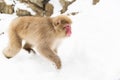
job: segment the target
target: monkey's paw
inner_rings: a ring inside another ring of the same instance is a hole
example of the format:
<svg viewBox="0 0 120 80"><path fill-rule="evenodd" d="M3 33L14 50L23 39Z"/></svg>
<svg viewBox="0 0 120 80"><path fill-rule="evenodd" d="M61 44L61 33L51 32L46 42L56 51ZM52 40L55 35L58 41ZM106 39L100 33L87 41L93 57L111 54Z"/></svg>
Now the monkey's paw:
<svg viewBox="0 0 120 80"><path fill-rule="evenodd" d="M8 59L13 58L11 57L6 55L4 51L3 50L3 55Z"/></svg>
<svg viewBox="0 0 120 80"><path fill-rule="evenodd" d="M35 54L37 53L31 48L23 48L29 53L33 52Z"/></svg>
<svg viewBox="0 0 120 80"><path fill-rule="evenodd" d="M61 65L62 67L61 62L59 59L55 61L55 66L56 64L57 69L61 69Z"/></svg>

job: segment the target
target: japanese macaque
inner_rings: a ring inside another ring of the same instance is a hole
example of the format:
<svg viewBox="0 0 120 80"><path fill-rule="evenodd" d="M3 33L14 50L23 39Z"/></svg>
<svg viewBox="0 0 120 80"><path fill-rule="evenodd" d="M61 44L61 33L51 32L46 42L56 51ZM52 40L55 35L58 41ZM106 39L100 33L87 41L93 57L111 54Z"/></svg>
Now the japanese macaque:
<svg viewBox="0 0 120 80"><path fill-rule="evenodd" d="M9 58L13 57L19 52L22 47L22 40L25 40L26 42L23 48L29 52L31 51L35 52L32 48L34 47L37 51L50 60L56 65L57 69L60 69L61 67L61 61L59 57L57 55L57 48L59 44L59 43L63 38L68 37L71 35L71 24L72 22L70 18L64 15L59 15L61 16L53 17L37 17L29 16L19 17L13 20L11 24L10 23L9 32L9 43L7 47L3 51L3 55L4 53L5 57Z"/></svg>

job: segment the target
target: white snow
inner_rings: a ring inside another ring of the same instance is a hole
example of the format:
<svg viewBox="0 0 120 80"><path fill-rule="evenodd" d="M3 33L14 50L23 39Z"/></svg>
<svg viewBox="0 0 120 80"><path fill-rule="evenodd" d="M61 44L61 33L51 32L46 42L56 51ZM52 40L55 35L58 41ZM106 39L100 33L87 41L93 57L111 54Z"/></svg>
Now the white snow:
<svg viewBox="0 0 120 80"><path fill-rule="evenodd" d="M120 1L118 0L101 0L99 1L101 2L94 6L91 4L91 0L78 0L70 6L68 11L64 14L74 11L79 11L79 14L69 17L73 20L72 29L72 35L71 37L66 39L62 44L59 49L59 55L62 61L62 68L61 70L57 70L53 64L41 55L37 54L37 55L32 54L28 54L25 50L22 49L16 56L11 59L7 59L3 56L2 51L7 44L8 40L7 32L8 26L11 20L17 16L13 15L0 14L0 33L4 31L5 33L4 35L0 35L0 80L120 80L120 8ZM60 6L57 2L56 0L51 0L52 2L51 3L55 5L56 10L54 15L58 15L59 14Z"/></svg>

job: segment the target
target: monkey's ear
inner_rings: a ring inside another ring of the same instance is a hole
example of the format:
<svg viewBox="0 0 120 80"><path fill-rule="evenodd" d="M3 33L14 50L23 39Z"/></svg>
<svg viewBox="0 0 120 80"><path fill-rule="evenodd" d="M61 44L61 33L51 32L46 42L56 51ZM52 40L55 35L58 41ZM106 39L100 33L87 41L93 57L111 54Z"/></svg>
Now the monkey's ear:
<svg viewBox="0 0 120 80"><path fill-rule="evenodd" d="M56 27L60 25L61 23L61 21L59 19L53 18L53 22L52 23L54 27Z"/></svg>

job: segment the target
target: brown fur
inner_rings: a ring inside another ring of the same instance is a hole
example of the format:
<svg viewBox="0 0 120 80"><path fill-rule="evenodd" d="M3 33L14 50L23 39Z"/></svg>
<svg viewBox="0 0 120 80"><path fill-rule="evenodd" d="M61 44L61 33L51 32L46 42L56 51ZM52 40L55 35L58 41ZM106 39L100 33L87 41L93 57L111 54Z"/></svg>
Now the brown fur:
<svg viewBox="0 0 120 80"><path fill-rule="evenodd" d="M33 51L32 47L36 47L34 48L40 53L41 53L47 58L55 63L58 69L62 68L61 67L61 63L60 58L56 55L58 54L54 54L57 52L57 49L59 41L60 40L65 37L66 37L66 35L64 27L67 24L71 24L71 19L66 16L60 15L60 16L49 18L51 17L33 17L31 16L19 17L13 20L10 26L9 31L9 44L7 48L5 48L3 52L5 56L9 58L14 56L19 52L22 47L22 40L25 40L26 42L26 43L23 48L28 51L30 52L32 50L34 53L34 49Z"/></svg>

